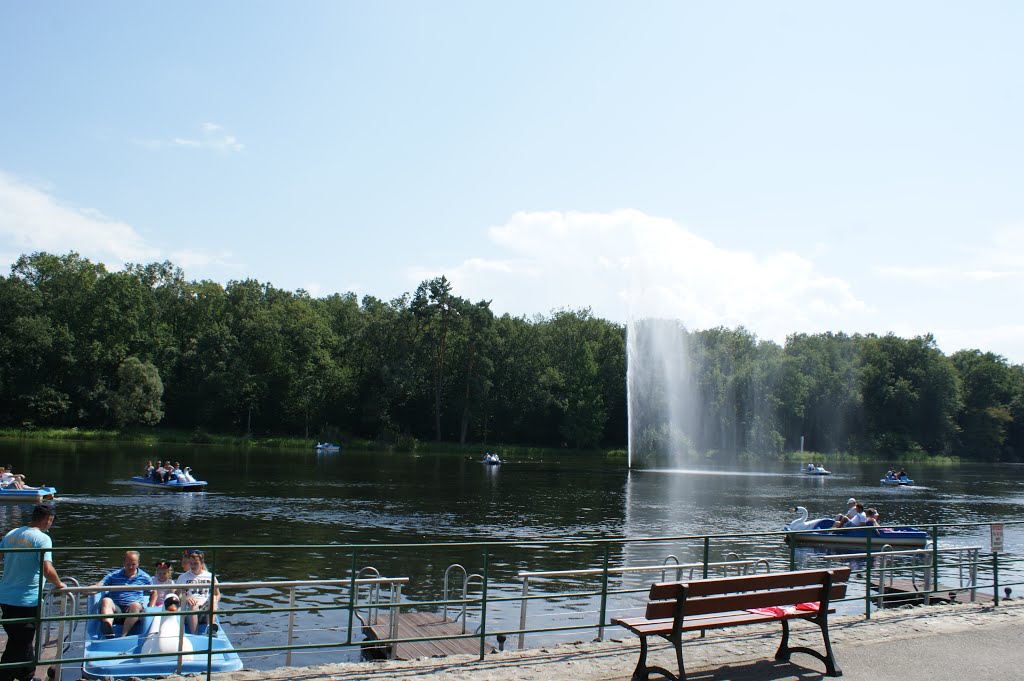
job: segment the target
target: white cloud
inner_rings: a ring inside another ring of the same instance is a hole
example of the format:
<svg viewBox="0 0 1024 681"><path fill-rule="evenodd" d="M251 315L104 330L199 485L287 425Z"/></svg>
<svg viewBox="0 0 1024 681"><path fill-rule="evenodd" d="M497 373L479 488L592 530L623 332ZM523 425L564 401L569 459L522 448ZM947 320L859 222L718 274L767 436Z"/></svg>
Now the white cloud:
<svg viewBox="0 0 1024 681"><path fill-rule="evenodd" d="M190 249L181 249L170 252L170 259L176 265L187 271L193 268L207 269L213 266L234 270L240 270L242 266L233 261L231 252L212 253Z"/></svg>
<svg viewBox="0 0 1024 681"><path fill-rule="evenodd" d="M21 252L42 251L61 253L75 250L89 257L116 261L120 264L127 262L141 262L158 258L159 250L151 245L129 224L109 218L97 210L79 208L61 201L43 189L0 171L0 238L8 244L0 244L8 252L12 246Z"/></svg>
<svg viewBox="0 0 1024 681"><path fill-rule="evenodd" d="M200 125L200 134L197 138L187 137L175 137L169 140L153 139L133 139L132 142L144 148L157 151L167 148L180 148L210 150L223 153L240 152L245 151L245 146L233 135L229 133L220 125L207 122Z"/></svg>
<svg viewBox="0 0 1024 681"><path fill-rule="evenodd" d="M474 258L455 267L409 270L413 282L445 273L462 295L493 300L494 311L528 315L564 307L591 307L597 315L623 322L629 317L662 316L680 319L691 328L744 325L764 337L781 342L793 331L815 332L844 327L849 318L869 311L844 281L818 272L812 262L795 253L779 252L765 255L724 249L673 221L630 209L608 213L560 212L525 212L516 214L505 224L489 228L491 239L508 252L508 257L490 260Z"/></svg>
<svg viewBox="0 0 1024 681"><path fill-rule="evenodd" d="M111 218L92 208L75 206L57 197L52 187L31 183L0 170L0 264L10 266L21 254L40 251L62 254L75 251L95 262L103 263L111 270L121 269L127 262L144 263L162 260L166 257L162 249L151 243L130 224ZM241 267L231 261L232 254L228 252L212 254L197 250L183 249L171 253L171 261L188 271L191 267L222 268L238 271Z"/></svg>

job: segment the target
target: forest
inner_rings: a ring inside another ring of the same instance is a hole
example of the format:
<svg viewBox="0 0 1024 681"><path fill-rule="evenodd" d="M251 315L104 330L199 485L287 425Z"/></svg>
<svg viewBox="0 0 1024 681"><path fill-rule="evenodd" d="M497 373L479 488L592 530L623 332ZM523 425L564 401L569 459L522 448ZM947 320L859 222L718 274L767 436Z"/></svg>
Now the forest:
<svg viewBox="0 0 1024 681"><path fill-rule="evenodd" d="M193 281L170 262L130 265L114 273L74 252L61 255L40 252L21 256L0 281L0 425L22 429L46 427L120 428L153 426L254 436L277 434L323 439L366 439L405 450L427 441L493 446L511 444L588 450L626 448L628 435L626 325L594 317L588 309L562 309L528 318L494 314L488 301L461 298L444 276L422 282L414 291L388 301L349 293L315 297L251 279L227 282ZM1024 460L1024 368L981 348L944 355L930 334L907 339L889 335L831 333L790 335L784 345L760 339L744 328L680 329L696 393L699 429L686 440L702 456L776 456L801 446L817 452L883 456L914 454L986 461ZM639 436L657 439L660 433L648 429Z"/></svg>

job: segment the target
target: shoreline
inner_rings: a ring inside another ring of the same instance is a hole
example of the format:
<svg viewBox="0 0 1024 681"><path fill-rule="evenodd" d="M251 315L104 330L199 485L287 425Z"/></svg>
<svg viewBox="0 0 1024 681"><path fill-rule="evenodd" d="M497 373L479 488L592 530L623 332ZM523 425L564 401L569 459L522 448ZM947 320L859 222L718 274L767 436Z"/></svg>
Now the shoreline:
<svg viewBox="0 0 1024 681"><path fill-rule="evenodd" d="M631 677L639 651L639 640L612 627L606 630L611 637L602 642L582 642L489 654L481 661L476 655L412 660L329 664L307 667L281 667L270 670L245 670L214 675L219 681L329 681L337 678L352 681L421 681L442 678L453 681L527 681L583 679L589 681L626 681ZM1015 598L996 605L973 603L908 607L875 612L869 621L859 614L830 618L831 639L838 659L847 679L877 678L878 670L872 666L873 646L887 646L899 650L912 645L937 646L950 653L949 663L965 662L971 653L945 644L959 636L980 636L997 641L1001 638L1013 649L1024 621L1024 599ZM779 640L778 625L760 625L707 632L706 638L687 637L682 645L688 674L720 668L760 670L751 678L790 679L822 678L823 665L811 656L795 655L791 663L775 663L772 659ZM820 650L821 640L816 626L793 625L793 639ZM674 670L674 655L666 642L660 640L651 644L651 661ZM922 669L917 673L904 671L901 678L928 680L936 677ZM765 677L764 667L779 670ZM730 674L726 678L749 678Z"/></svg>

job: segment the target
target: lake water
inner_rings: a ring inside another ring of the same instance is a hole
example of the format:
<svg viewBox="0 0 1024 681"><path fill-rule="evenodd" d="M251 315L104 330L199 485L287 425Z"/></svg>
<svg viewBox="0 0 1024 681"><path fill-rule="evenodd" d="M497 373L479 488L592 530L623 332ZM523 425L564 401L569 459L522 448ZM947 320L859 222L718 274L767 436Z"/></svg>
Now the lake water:
<svg viewBox="0 0 1024 681"><path fill-rule="evenodd" d="M921 525L927 523L1018 520L1024 507L1024 466L908 466L917 486L885 489L878 484L885 467L873 464L832 464L832 477L800 476L794 464L762 463L724 469L709 467L668 471L627 471L625 462L581 457L511 461L491 467L461 455L421 455L348 452L329 454L252 449L0 441L0 459L26 475L30 483L56 485L58 518L51 532L56 547L96 547L55 557L59 573L89 585L120 564L120 547L141 547L143 567L178 556L146 546L280 545L336 545L340 548L217 550L211 563L224 581L347 578L354 559L341 545L567 539L777 531L793 517L790 506L807 506L812 517L840 513L850 495L878 508L885 524ZM410 549L364 549L355 559L356 567L375 566L385 575L411 577L404 595L418 601L441 599L445 568L455 562L482 573L484 558L479 548L438 547ZM605 549L591 545L563 547L513 544L491 550L487 557L491 594L516 596L521 590L520 571L601 567ZM211 484L206 494L172 494L143 492L123 482L157 458L181 462ZM610 564L658 564L670 553L684 562L701 559L701 548L692 541L615 546L609 557ZM236 645L265 645L283 630L284 615L255 615L227 621ZM711 560L724 558L729 551L785 562L788 553L778 536L714 541ZM342 624L325 614L304 617L299 643L337 639ZM254 590L225 597L232 606L284 605L280 595ZM988 546L988 528L952 529L943 539L952 544ZM31 506L0 504L0 531L23 524ZM488 614L488 627L518 627L518 606ZM297 665L352 658L355 652L297 654ZM1005 552L1019 555L1024 537L1019 526L1009 526ZM530 612L560 618L567 605L537 603ZM282 656L246 660L253 667L277 666ZM539 579L534 588L559 590ZM568 610L589 608L584 599Z"/></svg>

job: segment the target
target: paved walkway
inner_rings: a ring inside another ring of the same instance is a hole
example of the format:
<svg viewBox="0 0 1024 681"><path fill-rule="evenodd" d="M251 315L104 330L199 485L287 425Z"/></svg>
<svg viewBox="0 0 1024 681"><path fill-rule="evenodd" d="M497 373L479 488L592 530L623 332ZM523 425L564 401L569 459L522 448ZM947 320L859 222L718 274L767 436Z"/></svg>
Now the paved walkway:
<svg viewBox="0 0 1024 681"><path fill-rule="evenodd" d="M1014 599L996 607L978 604L922 607L885 611L866 621L861 615L836 618L832 627L833 645L846 681L979 681L1024 678L1024 599ZM406 662L351 663L302 668L283 668L267 671L243 671L213 676L216 681L436 681L629 681L639 649L638 639L628 636L608 641L492 654L481 661L474 657L429 659ZM811 656L795 654L791 663L777 663L772 659L780 638L777 624L712 632L704 639L690 639L683 645L690 681L817 681L826 679L823 664ZM794 624L792 644L821 648L821 639L816 626ZM650 661L674 669L674 656L667 645L656 645ZM68 670L64 673L64 680L79 678Z"/></svg>

